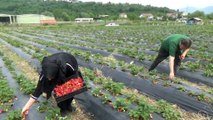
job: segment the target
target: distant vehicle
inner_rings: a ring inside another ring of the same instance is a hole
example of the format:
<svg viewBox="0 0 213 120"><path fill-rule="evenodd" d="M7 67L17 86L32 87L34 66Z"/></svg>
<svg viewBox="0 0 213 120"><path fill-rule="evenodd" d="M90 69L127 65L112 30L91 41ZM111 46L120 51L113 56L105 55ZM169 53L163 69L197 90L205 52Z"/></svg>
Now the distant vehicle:
<svg viewBox="0 0 213 120"><path fill-rule="evenodd" d="M92 18L76 18L75 21L77 23L89 23L94 22L94 19Z"/></svg>
<svg viewBox="0 0 213 120"><path fill-rule="evenodd" d="M189 25L193 25L193 24L197 25L201 25L204 24L203 20L199 18L193 17L195 18L191 18L187 20L187 24Z"/></svg>
<svg viewBox="0 0 213 120"><path fill-rule="evenodd" d="M108 23L108 24L104 26L119 26L119 24L113 23Z"/></svg>

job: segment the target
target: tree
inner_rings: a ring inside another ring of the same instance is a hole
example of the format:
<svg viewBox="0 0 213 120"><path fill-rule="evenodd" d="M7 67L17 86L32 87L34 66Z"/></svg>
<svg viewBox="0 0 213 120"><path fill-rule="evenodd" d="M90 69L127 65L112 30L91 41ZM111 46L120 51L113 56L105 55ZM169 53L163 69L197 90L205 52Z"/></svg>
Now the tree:
<svg viewBox="0 0 213 120"><path fill-rule="evenodd" d="M50 16L52 12L54 16L57 20L72 20L77 17L96 17L100 15L109 15L108 19L113 20L117 20L119 15L119 14L123 12L127 14L133 14L129 16L131 20L137 19L136 14L137 16L143 13L152 13L154 16L159 15L161 16L169 12L174 12L174 11L164 7L160 8L151 6L145 6L138 4L117 4L111 3L105 4L93 2L83 2L76 0L18 0L18 2L14 2L14 0L0 0L0 11L1 13L16 14L42 14ZM67 1L69 2L64 2Z"/></svg>
<svg viewBox="0 0 213 120"><path fill-rule="evenodd" d="M189 17L194 17L205 18L205 16L204 12L200 11L196 11L194 12L190 14L189 13Z"/></svg>
<svg viewBox="0 0 213 120"><path fill-rule="evenodd" d="M208 13L207 18L213 20L213 12L209 14Z"/></svg>
<svg viewBox="0 0 213 120"><path fill-rule="evenodd" d="M135 15L137 14L132 13L130 14L128 14L128 18L131 20L139 20L139 16Z"/></svg>
<svg viewBox="0 0 213 120"><path fill-rule="evenodd" d="M66 12L62 12L62 19L65 21L70 21L70 17Z"/></svg>
<svg viewBox="0 0 213 120"><path fill-rule="evenodd" d="M44 11L46 12L42 12L41 14L46 16L50 16L53 17L54 16L53 13L52 13L48 11Z"/></svg>

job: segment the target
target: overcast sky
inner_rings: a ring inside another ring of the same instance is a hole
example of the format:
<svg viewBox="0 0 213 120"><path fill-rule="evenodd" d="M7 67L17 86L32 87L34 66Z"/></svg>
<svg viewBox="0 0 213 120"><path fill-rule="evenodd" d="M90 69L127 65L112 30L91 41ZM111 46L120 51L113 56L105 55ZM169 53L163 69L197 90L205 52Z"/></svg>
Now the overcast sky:
<svg viewBox="0 0 213 120"><path fill-rule="evenodd" d="M115 3L139 3L143 5L149 5L161 7L167 7L173 9L178 9L188 7L186 6L190 7L203 8L207 6L213 6L213 0L81 0L79 1L85 2L92 1L106 3L110 1L110 2Z"/></svg>

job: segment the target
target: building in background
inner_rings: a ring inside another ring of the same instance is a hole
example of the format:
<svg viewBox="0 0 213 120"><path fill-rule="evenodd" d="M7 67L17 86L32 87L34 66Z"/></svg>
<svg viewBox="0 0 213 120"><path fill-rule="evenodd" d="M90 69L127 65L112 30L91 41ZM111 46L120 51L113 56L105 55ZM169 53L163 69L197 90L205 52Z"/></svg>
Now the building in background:
<svg viewBox="0 0 213 120"><path fill-rule="evenodd" d="M75 21L77 23L89 23L94 22L94 19L92 18L76 18Z"/></svg>
<svg viewBox="0 0 213 120"><path fill-rule="evenodd" d="M55 24L57 22L54 17L42 15L36 14L28 14L18 15L14 15L0 14L0 23L9 24Z"/></svg>
<svg viewBox="0 0 213 120"><path fill-rule="evenodd" d="M146 18L148 20L154 20L154 18L153 14L149 13L143 13L138 17L141 18Z"/></svg>
<svg viewBox="0 0 213 120"><path fill-rule="evenodd" d="M11 24L15 22L16 20L16 16L14 15L4 14L0 14L0 24Z"/></svg>
<svg viewBox="0 0 213 120"><path fill-rule="evenodd" d="M122 18L128 18L127 14L125 13L120 13L119 17Z"/></svg>
<svg viewBox="0 0 213 120"><path fill-rule="evenodd" d="M200 25L204 24L203 20L199 18L195 17L193 18L191 18L187 20L187 24L192 25L192 24L196 24Z"/></svg>
<svg viewBox="0 0 213 120"><path fill-rule="evenodd" d="M169 18L176 19L178 17L178 13L174 12L175 13L168 13L165 15Z"/></svg>

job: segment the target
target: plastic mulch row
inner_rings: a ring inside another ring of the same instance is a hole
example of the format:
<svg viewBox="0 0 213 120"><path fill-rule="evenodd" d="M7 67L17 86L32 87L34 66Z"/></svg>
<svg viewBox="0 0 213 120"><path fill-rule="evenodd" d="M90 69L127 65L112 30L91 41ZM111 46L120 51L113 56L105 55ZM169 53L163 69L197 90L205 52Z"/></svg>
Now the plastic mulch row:
<svg viewBox="0 0 213 120"><path fill-rule="evenodd" d="M92 113L95 117L94 119L98 120L102 119L103 120L109 120L109 118L115 120L128 120L130 119L128 115L126 113L122 113L115 111L117 110L112 110L111 106L105 105L97 98L93 96L88 92L85 92L75 96L75 98L82 106L86 111ZM20 56L29 61L33 59L27 54L19 49L14 47L9 44L6 45L13 50L16 53ZM165 120L162 117L156 114L153 114L153 120ZM35 118L30 116L29 116L29 118ZM34 64L35 65L34 63L30 63L30 64ZM41 66L37 66L38 68ZM2 42L1 39L0 42ZM23 103L22 107L24 105ZM19 52L16 51L18 50ZM34 60L36 60L35 58ZM36 110L35 108L34 110Z"/></svg>

